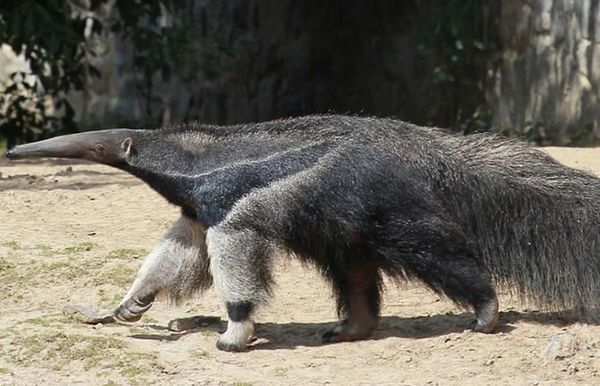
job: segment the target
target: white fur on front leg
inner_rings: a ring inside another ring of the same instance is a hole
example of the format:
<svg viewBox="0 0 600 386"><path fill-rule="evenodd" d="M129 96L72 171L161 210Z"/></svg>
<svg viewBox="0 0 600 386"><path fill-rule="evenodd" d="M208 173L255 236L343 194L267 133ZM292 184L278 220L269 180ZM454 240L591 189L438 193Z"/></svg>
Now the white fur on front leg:
<svg viewBox="0 0 600 386"><path fill-rule="evenodd" d="M248 320L240 322L234 322L230 320L228 323L227 330L220 337L217 343L217 347L221 350L228 351L245 351L248 343L252 337L254 330L254 323L252 320Z"/></svg>
<svg viewBox="0 0 600 386"><path fill-rule="evenodd" d="M172 227L169 231L157 244L143 262L134 282L125 296L122 302L126 301L139 292L156 292L158 296L164 291L178 285L186 286L187 271L188 266L201 271L203 263L209 265L202 260L205 232L201 225L187 218L182 216Z"/></svg>
<svg viewBox="0 0 600 386"><path fill-rule="evenodd" d="M166 238L159 241L144 261L136 276L135 280L121 302L124 302L133 296L137 292L145 286L154 288L161 290L165 282L172 278L178 270L178 262L175 260L170 252L176 244L171 240Z"/></svg>

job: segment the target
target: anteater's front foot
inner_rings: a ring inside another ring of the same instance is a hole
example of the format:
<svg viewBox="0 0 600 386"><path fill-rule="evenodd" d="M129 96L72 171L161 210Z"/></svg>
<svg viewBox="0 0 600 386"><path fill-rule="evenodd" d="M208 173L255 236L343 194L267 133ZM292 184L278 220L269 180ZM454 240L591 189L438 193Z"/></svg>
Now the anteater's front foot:
<svg viewBox="0 0 600 386"><path fill-rule="evenodd" d="M144 299L140 299L133 297L129 299L124 302L116 309L114 313L114 317L118 320L122 322L131 323L135 322L141 319L142 315L152 306L154 297L153 296Z"/></svg>
<svg viewBox="0 0 600 386"><path fill-rule="evenodd" d="M239 352L246 351L249 343L255 340L253 336L254 328L254 322L248 319L240 322L229 321L227 329L219 338L216 345L219 350L231 352Z"/></svg>
<svg viewBox="0 0 600 386"><path fill-rule="evenodd" d="M219 350L223 351L232 352L243 352L248 350L248 345L245 343L237 343L224 341L224 340L220 338L217 342L216 346Z"/></svg>

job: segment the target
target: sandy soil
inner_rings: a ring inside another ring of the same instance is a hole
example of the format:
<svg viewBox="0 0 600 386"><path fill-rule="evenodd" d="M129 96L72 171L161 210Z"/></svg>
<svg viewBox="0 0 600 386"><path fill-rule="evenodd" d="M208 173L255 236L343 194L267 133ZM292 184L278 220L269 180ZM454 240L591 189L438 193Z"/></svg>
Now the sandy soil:
<svg viewBox="0 0 600 386"><path fill-rule="evenodd" d="M600 365L600 327L568 322L521 304L506 295L501 296L502 325L496 334L486 335L464 331L473 316L416 284L388 285L380 327L371 340L322 346L319 335L336 321L330 290L314 272L294 262L279 261L277 271L278 287L272 303L258 315L257 341L249 352L240 354L220 352L214 347L219 331L224 330L224 311L212 290L178 308L158 303L134 326L110 324L90 326L78 322L61 313L66 304L91 304L110 309L116 306L133 279L145 253L178 216L178 210L134 178L109 168L85 163L45 162L11 164L0 160L0 295L3 301L0 316L0 384L204 384L208 385L353 384L598 384ZM547 151L569 165L600 173L600 149L572 149L552 148ZM165 328L171 319L196 315L219 316L222 322L182 333L170 332Z"/></svg>

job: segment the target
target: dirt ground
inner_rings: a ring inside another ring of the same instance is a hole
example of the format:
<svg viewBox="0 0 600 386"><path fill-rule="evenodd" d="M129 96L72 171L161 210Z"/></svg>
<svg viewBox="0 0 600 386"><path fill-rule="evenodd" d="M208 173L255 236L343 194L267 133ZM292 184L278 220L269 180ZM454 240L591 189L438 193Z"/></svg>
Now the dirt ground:
<svg viewBox="0 0 600 386"><path fill-rule="evenodd" d="M133 177L109 168L85 163L50 162L0 163L0 296L3 304L0 314L0 384L158 384L239 385L382 384L398 385L451 384L598 384L600 380L600 326L564 322L560 317L528 307L505 295L501 296L502 325L496 334L485 335L465 331L473 316L416 284L388 285L380 326L371 340L322 346L319 335L336 321L330 290L315 272L290 261L278 261L276 297L257 317L257 341L247 353L236 354L218 351L215 346L219 331L224 330L224 310L213 290L179 307L157 303L137 324L130 326L113 324L85 325L62 313L67 304L88 304L112 310L128 288L145 254L178 216L179 211ZM566 164L600 173L600 149L551 148L547 150ZM219 316L222 322L178 334L165 329L171 319L196 315Z"/></svg>

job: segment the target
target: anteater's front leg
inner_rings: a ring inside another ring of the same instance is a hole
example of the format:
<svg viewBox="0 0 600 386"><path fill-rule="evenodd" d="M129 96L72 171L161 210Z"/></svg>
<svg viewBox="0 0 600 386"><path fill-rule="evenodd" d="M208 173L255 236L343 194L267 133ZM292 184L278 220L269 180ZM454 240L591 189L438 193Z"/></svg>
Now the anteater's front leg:
<svg viewBox="0 0 600 386"><path fill-rule="evenodd" d="M186 217L182 216L159 242L145 260L133 284L114 314L117 319L126 322L135 322L151 307L156 297L163 295L176 302L191 295L195 292L209 287L213 283L209 270L209 263L206 252L205 239L206 234L204 228L198 223Z"/></svg>
<svg viewBox="0 0 600 386"><path fill-rule="evenodd" d="M219 349L227 351L241 351L245 350L254 330L253 315L258 305L266 301L272 281L271 274L271 262L274 251L273 246L251 228L236 229L224 224L209 229L207 235L208 253L210 257L210 267L216 288L224 299L229 319L226 332L221 335L217 343Z"/></svg>

